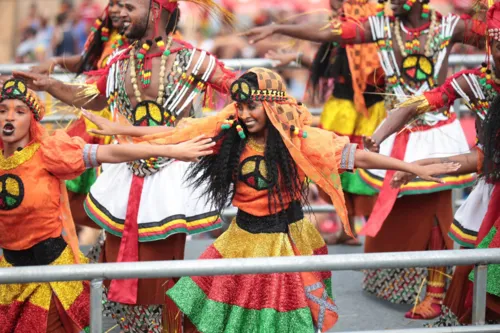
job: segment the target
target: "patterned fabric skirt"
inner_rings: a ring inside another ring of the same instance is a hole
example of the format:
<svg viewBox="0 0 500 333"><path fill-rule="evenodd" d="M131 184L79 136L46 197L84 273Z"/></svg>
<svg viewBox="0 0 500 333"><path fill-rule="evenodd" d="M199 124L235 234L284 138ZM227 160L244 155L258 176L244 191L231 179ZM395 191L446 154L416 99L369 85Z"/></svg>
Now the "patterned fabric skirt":
<svg viewBox="0 0 500 333"><path fill-rule="evenodd" d="M46 333L49 311L52 301L56 302L57 310L62 322L67 322L81 331L89 325L90 295L90 288L87 281L73 281L67 282L32 283L0 285L0 333ZM72 251L67 245L58 258L49 265L67 265L75 263ZM0 268L8 268L13 267L3 256L0 260ZM80 262L85 263L85 258L80 254Z"/></svg>
<svg viewBox="0 0 500 333"><path fill-rule="evenodd" d="M423 289L425 291L422 287L427 275L427 269L421 268L407 268L403 269L383 269L369 270L365 271L363 283L363 289L367 292L381 299L397 304L414 304L419 293L419 290Z"/></svg>
<svg viewBox="0 0 500 333"><path fill-rule="evenodd" d="M167 294L196 327L201 333L232 332L261 332L272 333L297 332L310 333L326 331L334 325L338 317L335 304L331 299L331 272L319 273L285 273L190 277L181 278ZM304 218L300 209L301 217L287 220L296 222L278 227L275 216L259 218L241 211L225 233L221 236L202 254L201 259L270 257L304 255L318 255L327 254L327 248L321 236L311 223Z"/></svg>

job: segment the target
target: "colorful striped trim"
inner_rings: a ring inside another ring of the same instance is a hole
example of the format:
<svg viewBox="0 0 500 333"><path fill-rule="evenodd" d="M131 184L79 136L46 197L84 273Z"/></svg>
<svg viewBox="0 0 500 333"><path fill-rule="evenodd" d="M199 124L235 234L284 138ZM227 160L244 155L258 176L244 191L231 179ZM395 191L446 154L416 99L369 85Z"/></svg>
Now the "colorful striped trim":
<svg viewBox="0 0 500 333"><path fill-rule="evenodd" d="M222 224L221 220L216 212L211 212L189 217L182 215L175 215L158 222L142 223L139 226L139 242L144 242L160 240L177 233L195 234L214 230L220 228ZM90 193L84 203L84 208L89 217L97 224L108 232L118 237L122 237L125 220L116 218L111 214L94 199Z"/></svg>
<svg viewBox="0 0 500 333"><path fill-rule="evenodd" d="M476 178L474 174L468 174L470 175L452 176L437 176L446 182L443 184L418 179L413 181L402 187L399 193L399 196L406 195L410 195L427 194L457 188L461 188L471 186L474 184ZM361 178L364 182L375 190L380 191L383 184L383 178L380 177L372 173L368 170L363 169L359 171Z"/></svg>
<svg viewBox="0 0 500 333"><path fill-rule="evenodd" d="M187 316L200 332L209 333L229 332L233 333L248 332L263 332L270 333L289 332L314 333L315 331L311 314L309 307L302 308L286 312L279 312L273 309L267 308L260 310L247 309L242 307L214 301L210 299L206 295L192 279L188 277L183 277L166 293L177 305L182 312Z"/></svg>
<svg viewBox="0 0 500 333"><path fill-rule="evenodd" d="M477 238L478 233L467 229L461 225L458 221L454 220L453 224L451 225L450 230L448 234L453 240L459 244L464 247L470 248L474 248Z"/></svg>

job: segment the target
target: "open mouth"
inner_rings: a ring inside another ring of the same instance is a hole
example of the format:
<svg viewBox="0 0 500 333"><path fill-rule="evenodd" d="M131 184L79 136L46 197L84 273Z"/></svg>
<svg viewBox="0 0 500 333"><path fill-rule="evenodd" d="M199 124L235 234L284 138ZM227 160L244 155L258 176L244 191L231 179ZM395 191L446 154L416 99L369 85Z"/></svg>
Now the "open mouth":
<svg viewBox="0 0 500 333"><path fill-rule="evenodd" d="M119 15L111 15L110 18L113 24L115 25L120 23L121 19Z"/></svg>
<svg viewBox="0 0 500 333"><path fill-rule="evenodd" d="M10 123L6 123L3 128L2 131L3 135L5 136L9 136L13 135L13 134L15 130L15 126Z"/></svg>

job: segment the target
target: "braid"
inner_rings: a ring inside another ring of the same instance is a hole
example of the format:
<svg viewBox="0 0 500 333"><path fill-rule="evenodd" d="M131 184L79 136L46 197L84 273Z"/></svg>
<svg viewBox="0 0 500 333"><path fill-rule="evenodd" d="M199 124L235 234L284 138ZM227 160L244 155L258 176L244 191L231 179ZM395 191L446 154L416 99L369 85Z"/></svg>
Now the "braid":
<svg viewBox="0 0 500 333"><path fill-rule="evenodd" d="M105 42L101 40L102 35L102 31L103 27L107 27L110 32L114 29L112 22L107 14L103 21L97 30L89 36L89 42L83 54L76 74L79 75L85 72L97 69L98 62L104 50L104 46Z"/></svg>
<svg viewBox="0 0 500 333"><path fill-rule="evenodd" d="M486 117L483 123L484 152L483 175L489 183L494 183L500 181L500 96L497 96L491 104Z"/></svg>
<svg viewBox="0 0 500 333"><path fill-rule="evenodd" d="M219 153L201 158L199 163L193 164L188 173L188 179L192 179L191 184L197 187L202 187L206 185L204 194L211 201L213 206L220 215L224 208L228 207L235 193L235 185L237 181L239 161L242 152L245 145L245 141L241 140L235 127L234 126L213 139L220 147Z"/></svg>

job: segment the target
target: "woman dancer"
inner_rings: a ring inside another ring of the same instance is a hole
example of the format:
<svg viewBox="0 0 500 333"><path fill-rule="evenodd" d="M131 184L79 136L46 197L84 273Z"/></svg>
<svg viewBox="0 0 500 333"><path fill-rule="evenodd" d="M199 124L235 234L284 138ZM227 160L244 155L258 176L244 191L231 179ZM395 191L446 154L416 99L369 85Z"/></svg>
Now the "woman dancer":
<svg viewBox="0 0 500 333"><path fill-rule="evenodd" d="M86 144L81 138L70 138L63 130L49 136L40 124L45 112L44 106L34 92L27 89L25 83L19 80L7 80L0 94L0 245L4 255L0 259L0 269L14 266L59 265L82 263L87 260L79 252L75 229L69 208L64 180L74 178L89 168L96 167L101 163L118 163L157 156L194 160L201 156L211 153L212 140L199 138L177 145L151 147L147 151L135 145L111 145L103 146ZM89 324L89 282L76 281L71 282L36 283L0 285L0 333L25 332L43 333L48 332L79 332Z"/></svg>
<svg viewBox="0 0 500 333"><path fill-rule="evenodd" d="M137 139L154 144L165 144L203 133L214 138L217 153L203 158L191 171L193 184L208 184L206 193L219 213L231 203L239 209L237 216L225 233L202 255L200 259L266 257L327 254L327 247L314 226L304 218L302 207L307 204L305 181L307 176L329 194L348 234L352 236L348 221L338 170L352 170L356 167L370 167L406 170L432 181L438 181L432 175L457 169L457 164L443 164L421 167L373 153L355 149L357 144L350 144L348 137L340 137L331 132L310 127L311 115L306 108L287 95L285 83L277 73L263 68L253 68L231 85L231 95L234 102L214 117L182 120L175 129ZM287 273L234 275L218 277L183 277L167 294L190 320L187 324L186 332L199 331L205 333L220 332L225 329L234 332L306 332L325 331L334 325L338 317L331 293L331 272L315 273ZM89 115L102 128L96 133L107 134L140 135L147 133L144 129L119 126Z"/></svg>

